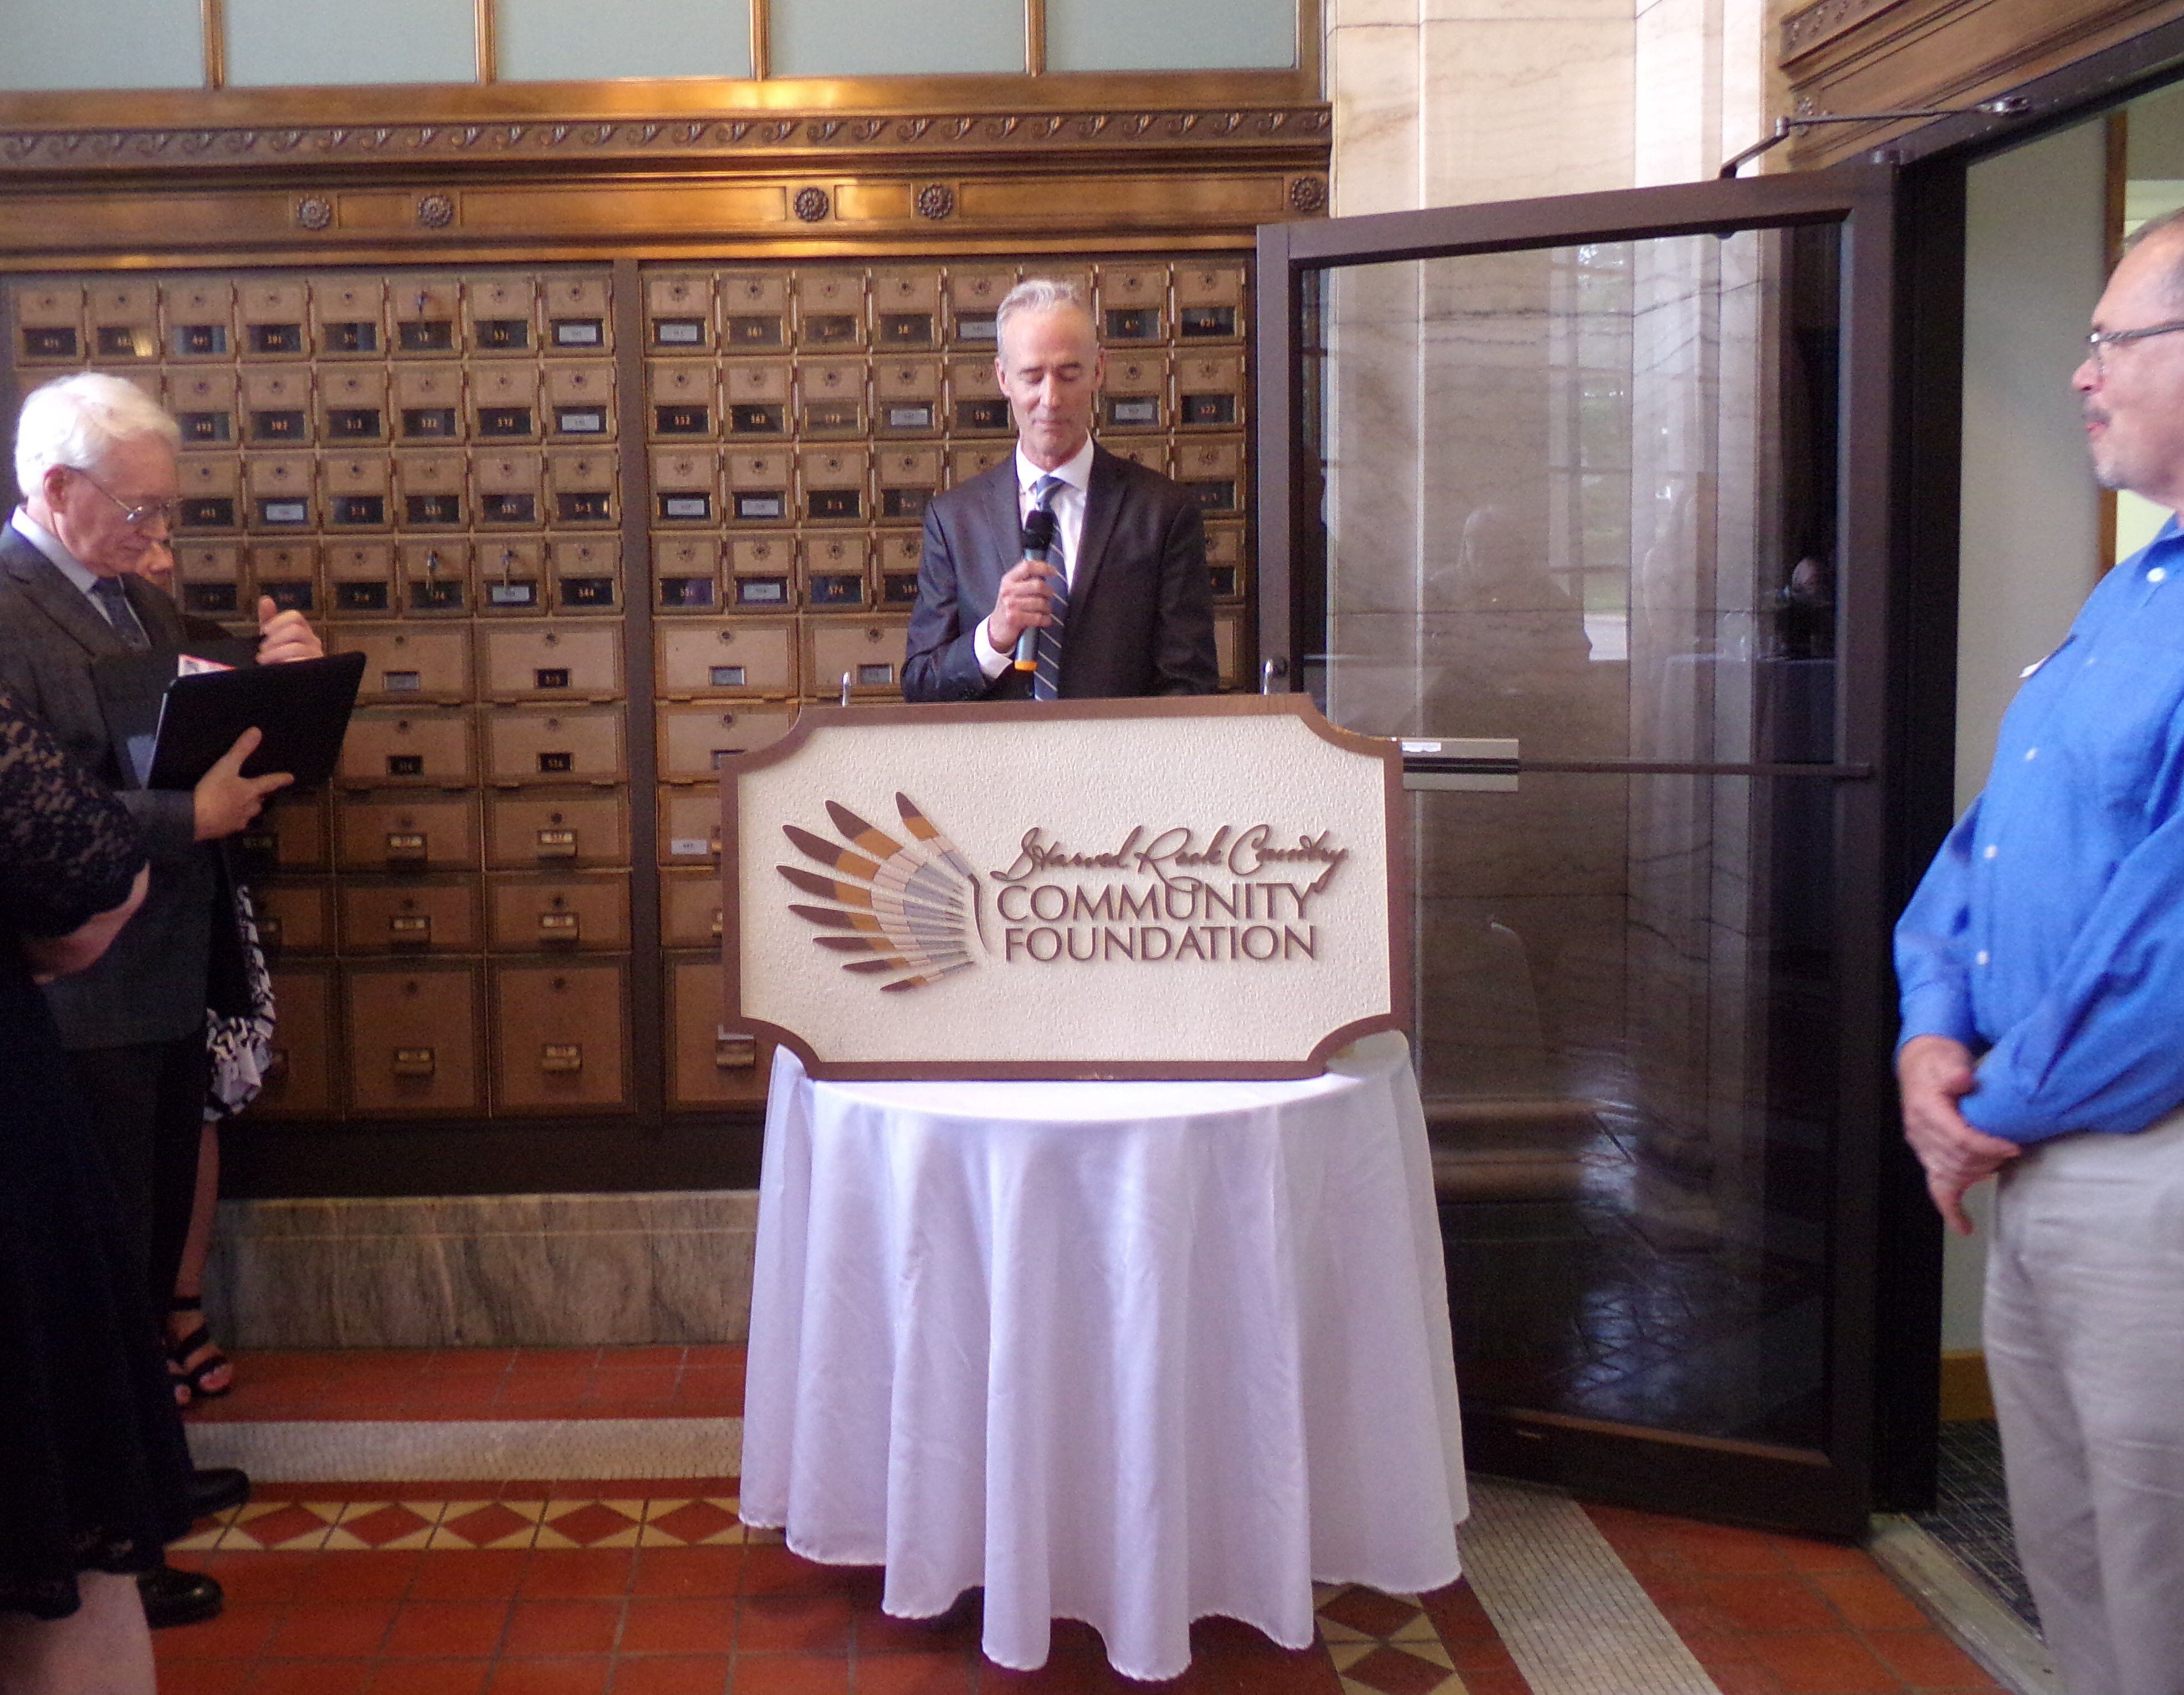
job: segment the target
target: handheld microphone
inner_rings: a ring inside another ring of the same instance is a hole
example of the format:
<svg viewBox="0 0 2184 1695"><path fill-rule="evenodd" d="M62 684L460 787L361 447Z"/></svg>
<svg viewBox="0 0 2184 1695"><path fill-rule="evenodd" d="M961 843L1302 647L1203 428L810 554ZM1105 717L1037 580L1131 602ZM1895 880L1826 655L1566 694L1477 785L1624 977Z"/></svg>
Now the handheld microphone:
<svg viewBox="0 0 2184 1695"><path fill-rule="evenodd" d="M1056 533L1056 515L1045 506L1034 507L1024 518L1020 538L1022 556L1043 562L1047 561ZM1015 649L1013 666L1016 671L1031 672L1036 669L1036 627L1028 626L1020 633Z"/></svg>

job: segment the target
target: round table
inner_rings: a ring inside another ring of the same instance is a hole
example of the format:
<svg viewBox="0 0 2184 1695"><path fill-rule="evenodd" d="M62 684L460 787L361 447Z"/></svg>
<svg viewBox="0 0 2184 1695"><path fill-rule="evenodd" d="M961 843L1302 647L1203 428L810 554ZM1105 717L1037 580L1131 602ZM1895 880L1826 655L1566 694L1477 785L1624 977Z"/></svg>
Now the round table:
<svg viewBox="0 0 2184 1695"><path fill-rule="evenodd" d="M1289 1648L1312 1643L1315 1581L1415 1593L1457 1578L1456 1526L1467 1513L1445 1277L1424 1119L1401 1036L1368 1038L1303 1082L821 1084L783 1048L772 1076L760 1194L745 1408L741 1514L817 1562L885 1565L884 1610L929 1618L983 1584L984 1653L1006 1667L1042 1665L1054 1617L1084 1620L1102 1633L1114 1669L1136 1679L1167 1679L1186 1668L1191 1620L1217 1614L1246 1621Z"/></svg>

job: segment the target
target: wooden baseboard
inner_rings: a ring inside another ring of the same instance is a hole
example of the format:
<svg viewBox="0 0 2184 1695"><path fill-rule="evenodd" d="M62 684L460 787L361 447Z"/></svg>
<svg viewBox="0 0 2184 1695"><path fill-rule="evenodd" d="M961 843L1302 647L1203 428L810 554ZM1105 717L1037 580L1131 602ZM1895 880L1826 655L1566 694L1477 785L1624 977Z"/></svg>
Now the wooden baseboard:
<svg viewBox="0 0 2184 1695"><path fill-rule="evenodd" d="M1951 1351L1943 1352L1941 1358L1940 1416L1942 1422L1961 1422L1991 1419L1996 1415L1982 1351Z"/></svg>

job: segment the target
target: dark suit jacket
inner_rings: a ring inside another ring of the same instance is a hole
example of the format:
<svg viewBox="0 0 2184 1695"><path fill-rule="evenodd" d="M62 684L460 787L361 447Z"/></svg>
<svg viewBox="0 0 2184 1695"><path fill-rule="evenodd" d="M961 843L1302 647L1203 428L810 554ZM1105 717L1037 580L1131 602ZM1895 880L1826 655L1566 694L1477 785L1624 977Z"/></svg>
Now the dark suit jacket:
<svg viewBox="0 0 2184 1695"><path fill-rule="evenodd" d="M1203 527L1197 503L1179 484L1095 447L1062 638L1057 692L1065 699L1214 693L1218 683ZM1028 697L1031 674L1007 669L989 683L973 651L976 630L995 605L1000 578L1022 557L1014 454L1000 463L931 502L925 520L918 598L908 632L903 689L908 700L927 702Z"/></svg>
<svg viewBox="0 0 2184 1695"><path fill-rule="evenodd" d="M165 1040L188 1035L204 1022L217 861L213 848L195 842L193 798L188 791L147 791L138 787L113 743L91 675L94 660L129 650L95 605L11 526L0 528L0 684L119 796L138 825L153 873L146 901L96 966L46 988L66 1047L74 1050ZM177 648L185 642L181 615L160 589L133 576L124 580L131 604L155 648Z"/></svg>

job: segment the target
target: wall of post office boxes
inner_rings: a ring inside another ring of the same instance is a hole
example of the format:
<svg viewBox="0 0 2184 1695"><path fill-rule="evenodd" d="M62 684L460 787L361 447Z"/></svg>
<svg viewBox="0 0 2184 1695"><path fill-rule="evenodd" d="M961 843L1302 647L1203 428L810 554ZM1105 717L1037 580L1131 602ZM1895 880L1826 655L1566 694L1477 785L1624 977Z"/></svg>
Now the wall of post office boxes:
<svg viewBox="0 0 2184 1695"><path fill-rule="evenodd" d="M1248 259L1229 254L997 262L683 264L18 277L8 284L17 383L87 365L130 376L170 408L184 434L176 588L187 611L247 621L261 595L309 612L336 650L369 656L334 792L276 806L243 841L281 993L280 1071L259 1112L289 1121L510 1118L733 1109L763 1101L766 1048L720 1024L719 764L783 734L803 703L896 700L926 504L1012 449L1011 417L993 380L995 305L1022 274L1073 277L1093 302L1109 354L1097 429L1108 449L1167 472L1196 492L1205 508L1225 684L1250 680ZM660 1008L666 1051L641 1064L632 1044L662 1042L632 1006Z"/></svg>

